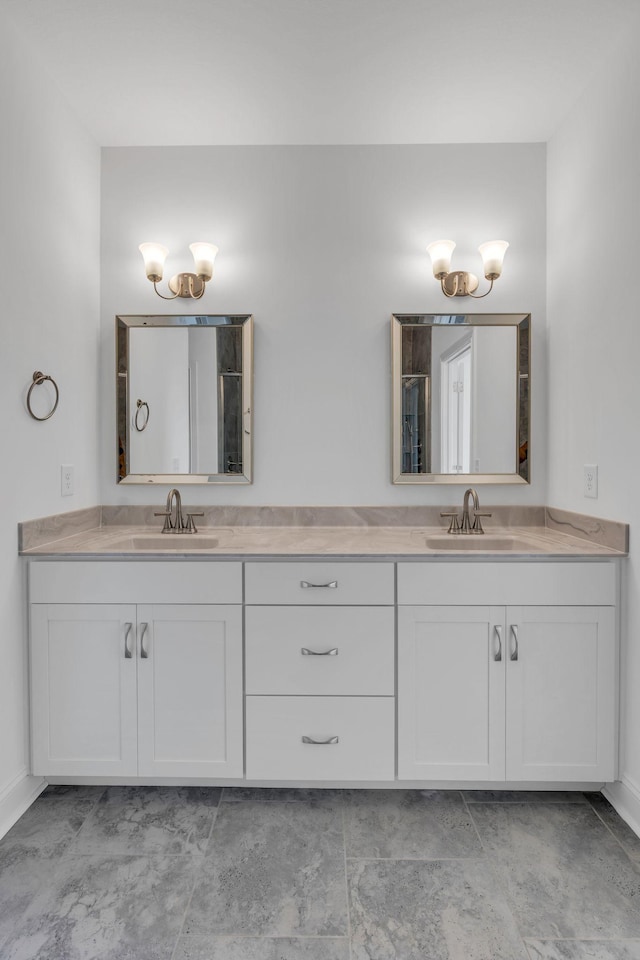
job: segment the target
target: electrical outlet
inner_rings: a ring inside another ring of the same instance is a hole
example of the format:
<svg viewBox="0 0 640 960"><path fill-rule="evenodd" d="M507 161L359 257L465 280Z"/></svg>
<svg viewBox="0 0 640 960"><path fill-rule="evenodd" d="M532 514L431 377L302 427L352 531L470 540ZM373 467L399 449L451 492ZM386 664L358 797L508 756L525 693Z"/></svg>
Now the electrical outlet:
<svg viewBox="0 0 640 960"><path fill-rule="evenodd" d="M584 464L584 496L588 498L598 498L598 466L595 464Z"/></svg>
<svg viewBox="0 0 640 960"><path fill-rule="evenodd" d="M74 465L61 465L61 496L70 496L74 494Z"/></svg>

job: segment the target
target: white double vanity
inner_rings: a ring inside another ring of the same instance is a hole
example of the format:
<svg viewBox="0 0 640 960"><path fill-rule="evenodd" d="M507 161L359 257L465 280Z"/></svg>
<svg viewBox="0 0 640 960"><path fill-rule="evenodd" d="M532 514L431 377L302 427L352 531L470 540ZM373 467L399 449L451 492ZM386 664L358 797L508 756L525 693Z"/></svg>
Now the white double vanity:
<svg viewBox="0 0 640 960"><path fill-rule="evenodd" d="M166 507L99 507L20 525L20 550L27 557L30 649L32 772L53 781L335 785L595 785L614 780L617 774L619 585L629 535L625 525L538 507L481 509L475 488L465 491L463 509L424 507L182 507L179 490L170 489ZM397 314L392 317L393 481L397 484L527 484L530 475L530 316L526 314ZM245 484L252 481L252 316L123 316L116 318L117 479L119 484Z"/></svg>
<svg viewBox="0 0 640 960"><path fill-rule="evenodd" d="M562 523L527 530L529 547L480 549L480 537L457 537L454 549L425 547L430 530L414 526L219 527L208 525L178 550L153 527L137 526L139 550L131 528L105 522L53 539L23 536L29 583L32 743L32 772L54 782L161 782L337 786L601 785L616 778L617 758L619 570L626 548L562 534Z"/></svg>

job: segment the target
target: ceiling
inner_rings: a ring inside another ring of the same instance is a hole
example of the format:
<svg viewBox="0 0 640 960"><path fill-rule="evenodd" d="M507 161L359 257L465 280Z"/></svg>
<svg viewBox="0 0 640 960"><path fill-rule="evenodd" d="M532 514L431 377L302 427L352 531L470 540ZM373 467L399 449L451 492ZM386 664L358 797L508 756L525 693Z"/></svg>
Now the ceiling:
<svg viewBox="0 0 640 960"><path fill-rule="evenodd" d="M605 58L630 31L638 32L639 0L446 0L247 0L0 0L0 7L34 51L100 145L275 144L357 144L540 141L548 140Z"/></svg>

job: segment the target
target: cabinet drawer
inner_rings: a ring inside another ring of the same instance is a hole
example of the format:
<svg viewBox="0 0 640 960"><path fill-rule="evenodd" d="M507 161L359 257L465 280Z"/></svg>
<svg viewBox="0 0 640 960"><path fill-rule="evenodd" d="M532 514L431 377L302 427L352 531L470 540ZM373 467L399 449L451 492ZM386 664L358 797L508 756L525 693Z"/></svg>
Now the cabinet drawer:
<svg viewBox="0 0 640 960"><path fill-rule="evenodd" d="M615 605L617 593L616 562L471 562L458 561L452 562L398 563L398 604L479 605Z"/></svg>
<svg viewBox="0 0 640 960"><path fill-rule="evenodd" d="M347 695L392 696L394 692L394 611L392 607L326 607L321 609L292 606L255 606L246 609L246 690L247 694L316 695Z"/></svg>
<svg viewBox="0 0 640 960"><path fill-rule="evenodd" d="M336 697L261 697L251 696L246 698L247 746L246 777L253 780L298 780L302 781L337 780L394 780L394 698ZM303 737L318 741L336 740L331 743L303 743Z"/></svg>
<svg viewBox="0 0 640 960"><path fill-rule="evenodd" d="M297 562L250 563L245 564L245 601L250 604L280 604L319 605L364 604L389 605L394 603L394 571L392 563L328 562Z"/></svg>
<svg viewBox="0 0 640 960"><path fill-rule="evenodd" d="M49 603L242 603L242 564L238 562L212 562L181 560L175 561L33 561L29 563L30 602Z"/></svg>

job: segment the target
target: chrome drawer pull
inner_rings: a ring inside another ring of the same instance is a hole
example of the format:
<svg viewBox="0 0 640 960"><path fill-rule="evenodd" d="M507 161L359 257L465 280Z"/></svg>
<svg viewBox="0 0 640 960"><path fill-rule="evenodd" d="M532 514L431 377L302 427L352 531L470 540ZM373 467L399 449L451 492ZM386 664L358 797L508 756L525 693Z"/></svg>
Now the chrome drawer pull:
<svg viewBox="0 0 640 960"><path fill-rule="evenodd" d="M498 643L498 649L494 656L494 661L498 662L502 661L502 625L495 625L494 629L495 633Z"/></svg>
<svg viewBox="0 0 640 960"><path fill-rule="evenodd" d="M129 645L129 639L132 627L132 622L126 622L125 625L124 649L124 655L125 659L132 659L133 654L130 646Z"/></svg>
<svg viewBox="0 0 640 960"><path fill-rule="evenodd" d="M333 648L326 651L318 652L320 651L314 651L304 647L300 649L303 656L338 656L338 648Z"/></svg>
<svg viewBox="0 0 640 960"><path fill-rule="evenodd" d="M140 642L140 655L141 659L148 659L149 654L147 650L144 645L144 640L146 632L148 627L148 623L141 623Z"/></svg>
<svg viewBox="0 0 640 960"><path fill-rule="evenodd" d="M335 736L324 740L319 740L306 736L302 736L301 740L303 744L320 745L331 745L339 743L339 737Z"/></svg>
<svg viewBox="0 0 640 960"><path fill-rule="evenodd" d="M519 650L518 639L518 625L511 625L510 629L515 643L515 645L510 657L511 661L518 661Z"/></svg>
<svg viewBox="0 0 640 960"><path fill-rule="evenodd" d="M338 587L338 581L336 580L326 583L317 584L302 580L299 585L303 588L330 588L334 589Z"/></svg>

